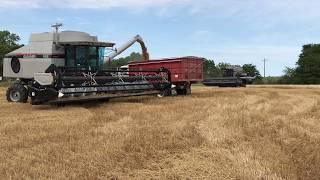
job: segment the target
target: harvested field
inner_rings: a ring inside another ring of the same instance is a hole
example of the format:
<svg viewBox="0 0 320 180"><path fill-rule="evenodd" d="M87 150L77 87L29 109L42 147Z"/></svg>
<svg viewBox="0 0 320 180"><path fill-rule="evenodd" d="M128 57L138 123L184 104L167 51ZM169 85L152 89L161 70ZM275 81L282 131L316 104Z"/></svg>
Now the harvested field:
<svg viewBox="0 0 320 180"><path fill-rule="evenodd" d="M251 88L270 88L285 89L304 89L309 88L313 89L320 88L320 85L249 85L246 87Z"/></svg>
<svg viewBox="0 0 320 180"><path fill-rule="evenodd" d="M32 106L28 104L12 104L5 102L5 88L0 89L0 162L0 179L115 179L320 179L320 90L316 88L248 88L222 89L206 87L193 87L193 95L186 97L171 97L167 98L147 97L139 97L113 100L107 103L98 104L70 105L65 107L43 106Z"/></svg>

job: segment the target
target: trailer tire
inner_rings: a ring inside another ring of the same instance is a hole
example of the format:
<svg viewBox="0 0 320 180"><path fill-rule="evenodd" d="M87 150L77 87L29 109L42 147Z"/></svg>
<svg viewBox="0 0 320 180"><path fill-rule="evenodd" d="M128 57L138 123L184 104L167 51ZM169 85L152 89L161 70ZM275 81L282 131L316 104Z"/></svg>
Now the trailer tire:
<svg viewBox="0 0 320 180"><path fill-rule="evenodd" d="M168 88L168 89L163 90L159 95L158 93L158 97L165 97L173 95L171 93L171 89Z"/></svg>
<svg viewBox="0 0 320 180"><path fill-rule="evenodd" d="M191 93L191 86L188 86L187 90L186 88L186 95L190 95Z"/></svg>
<svg viewBox="0 0 320 180"><path fill-rule="evenodd" d="M190 95L191 93L191 87L189 86L183 89L178 89L177 92L178 95Z"/></svg>
<svg viewBox="0 0 320 180"><path fill-rule="evenodd" d="M26 103L28 99L28 91L24 86L24 85L17 83L15 83L8 88L6 92L7 101L10 102L22 103Z"/></svg>
<svg viewBox="0 0 320 180"><path fill-rule="evenodd" d="M240 86L240 87L244 87L244 89L247 85L244 83L243 82Z"/></svg>

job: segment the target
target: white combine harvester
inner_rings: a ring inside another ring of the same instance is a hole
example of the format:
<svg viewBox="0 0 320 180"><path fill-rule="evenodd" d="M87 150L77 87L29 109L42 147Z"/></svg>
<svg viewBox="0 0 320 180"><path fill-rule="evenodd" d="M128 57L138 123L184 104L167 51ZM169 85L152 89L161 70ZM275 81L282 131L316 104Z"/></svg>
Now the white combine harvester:
<svg viewBox="0 0 320 180"><path fill-rule="evenodd" d="M168 80L169 72L163 69L129 71L125 70L103 69L105 63L111 60L131 46L136 42L139 42L142 48L144 60L148 60L149 56L147 50L139 34L109 55L105 56L105 48L114 48L115 43L107 42L100 42L96 37L83 32L71 31L67 31L59 32L58 29L62 24L55 24L56 31L51 33L43 33L31 34L29 44L18 49L6 55L4 59L3 68L3 76L17 79L16 83L9 87L6 95L8 101L26 103L29 96L32 104L57 104L75 101L84 101L106 99L119 97L136 96L154 94L158 94L171 88L171 84ZM142 74L148 73L148 76L142 75L138 76L139 72ZM135 72L131 76L130 72Z"/></svg>

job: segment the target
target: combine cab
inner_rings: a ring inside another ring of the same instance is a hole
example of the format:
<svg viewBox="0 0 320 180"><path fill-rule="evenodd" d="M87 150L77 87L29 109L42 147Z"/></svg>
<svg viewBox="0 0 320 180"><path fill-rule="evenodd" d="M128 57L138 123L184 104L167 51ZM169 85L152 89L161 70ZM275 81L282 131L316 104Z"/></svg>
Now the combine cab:
<svg viewBox="0 0 320 180"><path fill-rule="evenodd" d="M56 32L50 33L31 34L29 44L6 55L4 61L3 67L4 71L4 77L17 78L16 83L7 89L7 100L11 102L19 102L26 103L29 97L32 105L47 104L55 104L79 101L102 100L107 99L121 97L161 94L167 91L171 88L170 73L167 69L163 68L143 70L130 70L131 73L127 70L119 69L103 69L104 65L136 42L140 42L143 52L144 61L148 61L149 56L145 46L141 37L138 35L129 41L109 55L105 57L104 53L106 48L114 48L114 43L98 41L97 37L88 34L83 32L69 31L58 32L58 26L53 26L57 28ZM147 77L142 74L148 73Z"/></svg>

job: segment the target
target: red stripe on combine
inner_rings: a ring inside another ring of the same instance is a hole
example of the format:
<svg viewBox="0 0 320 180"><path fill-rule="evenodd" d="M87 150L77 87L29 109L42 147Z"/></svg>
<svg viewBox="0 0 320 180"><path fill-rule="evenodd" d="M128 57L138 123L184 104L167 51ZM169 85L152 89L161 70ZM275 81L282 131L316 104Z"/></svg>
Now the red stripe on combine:
<svg viewBox="0 0 320 180"><path fill-rule="evenodd" d="M65 58L65 55L63 54L43 54L29 53L25 54L26 53L22 54L17 54L13 55L5 56L7 58L11 58L15 57L20 58Z"/></svg>

